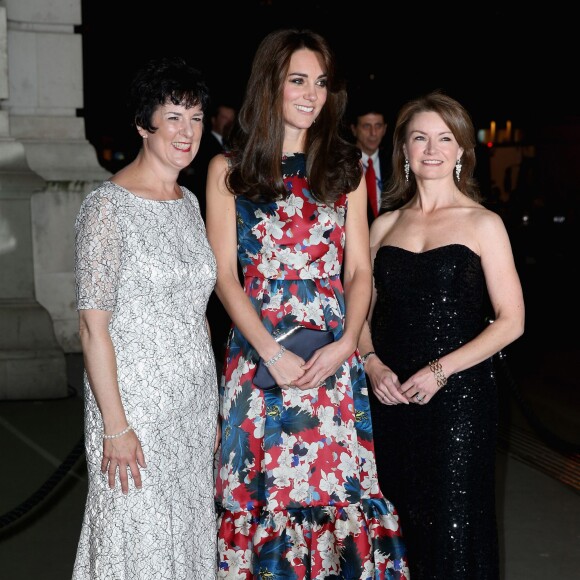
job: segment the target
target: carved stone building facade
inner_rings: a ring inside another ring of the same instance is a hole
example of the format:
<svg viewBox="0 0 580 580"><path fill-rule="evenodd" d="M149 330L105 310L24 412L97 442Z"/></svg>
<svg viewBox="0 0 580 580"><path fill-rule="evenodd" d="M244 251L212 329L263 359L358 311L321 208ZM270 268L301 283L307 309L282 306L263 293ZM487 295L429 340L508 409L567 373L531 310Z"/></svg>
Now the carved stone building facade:
<svg viewBox="0 0 580 580"><path fill-rule="evenodd" d="M0 399L56 398L67 395L65 352L80 352L74 284L74 220L84 196L98 183L110 175L99 165L95 150L86 139L84 121L77 113L83 106L82 36L74 28L81 24L81 0L0 0Z"/></svg>

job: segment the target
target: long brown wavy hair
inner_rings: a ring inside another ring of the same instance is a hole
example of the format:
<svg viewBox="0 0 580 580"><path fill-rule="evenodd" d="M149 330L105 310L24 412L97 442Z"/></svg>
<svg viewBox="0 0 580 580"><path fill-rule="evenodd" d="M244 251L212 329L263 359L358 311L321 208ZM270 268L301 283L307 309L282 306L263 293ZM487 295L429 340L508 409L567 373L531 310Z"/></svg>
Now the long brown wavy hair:
<svg viewBox="0 0 580 580"><path fill-rule="evenodd" d="M414 115L424 112L435 112L440 116L453 134L459 145L464 150L461 160L462 167L459 179L454 175L454 180L459 190L475 201L480 202L482 198L477 182L473 176L476 163L475 148L476 143L474 127L470 115L460 103L438 89L408 102L399 111L393 135L392 174L386 190L383 195L383 208L392 209L402 206L416 194L417 184L414 174L410 172L408 181L406 181L404 169L405 157L403 148L407 135L407 128Z"/></svg>
<svg viewBox="0 0 580 580"><path fill-rule="evenodd" d="M325 39L311 30L282 29L268 34L260 43L254 58L243 102L231 136L230 164L226 181L229 190L235 195L243 195L252 200L261 202L284 198L288 195L282 176L282 152L284 138L283 93L291 57L297 50L308 49L320 55L327 78L327 99L315 123L308 129L305 148L306 160L306 170L312 194L319 202L331 203L341 195L356 189L362 176L359 150L340 135L340 130L347 104L347 95L343 82L337 78L334 55Z"/></svg>

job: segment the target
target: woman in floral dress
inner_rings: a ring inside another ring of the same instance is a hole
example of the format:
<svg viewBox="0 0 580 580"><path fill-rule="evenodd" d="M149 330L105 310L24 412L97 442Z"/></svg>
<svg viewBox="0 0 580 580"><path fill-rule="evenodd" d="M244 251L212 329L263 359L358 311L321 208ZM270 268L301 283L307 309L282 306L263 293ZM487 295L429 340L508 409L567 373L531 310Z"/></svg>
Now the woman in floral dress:
<svg viewBox="0 0 580 580"><path fill-rule="evenodd" d="M333 56L325 40L311 31L281 30L268 35L257 50L230 153L213 158L209 168L207 194L207 232L218 263L217 292L233 322L228 342L220 390L222 433L216 488L218 519L218 564L220 577L231 579L401 579L409 577L397 510L381 493L377 482L372 431L364 370L356 346L370 301L371 279L365 188L358 150L339 136L338 129L346 103L346 93L335 77ZM298 325L333 332L334 342L317 350L308 361L279 346L272 333ZM273 390L261 390L253 382L259 360L265 361L277 385ZM241 263L244 279L241 285L237 271Z"/></svg>

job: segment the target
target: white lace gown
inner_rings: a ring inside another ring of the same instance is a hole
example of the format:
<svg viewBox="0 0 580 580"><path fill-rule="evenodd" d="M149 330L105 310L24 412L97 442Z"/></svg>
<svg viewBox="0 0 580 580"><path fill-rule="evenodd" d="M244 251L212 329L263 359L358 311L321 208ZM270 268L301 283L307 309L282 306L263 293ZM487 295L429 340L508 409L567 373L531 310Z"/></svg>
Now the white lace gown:
<svg viewBox="0 0 580 580"><path fill-rule="evenodd" d="M208 242L197 199L186 187L181 200L159 201L143 199L111 182L105 182L85 198L76 221L76 276L78 309L97 309L113 311L109 326L117 361L119 386L127 418L141 441L148 468L142 470L142 490L135 489L129 477L129 493L123 496L118 480L114 490L109 489L106 477L100 470L103 441L102 419L85 374L85 439L89 484L85 511L72 580L210 580L216 577L216 532L214 500L213 455L218 408L218 398L215 360L205 321L206 306L216 279L216 261Z"/></svg>

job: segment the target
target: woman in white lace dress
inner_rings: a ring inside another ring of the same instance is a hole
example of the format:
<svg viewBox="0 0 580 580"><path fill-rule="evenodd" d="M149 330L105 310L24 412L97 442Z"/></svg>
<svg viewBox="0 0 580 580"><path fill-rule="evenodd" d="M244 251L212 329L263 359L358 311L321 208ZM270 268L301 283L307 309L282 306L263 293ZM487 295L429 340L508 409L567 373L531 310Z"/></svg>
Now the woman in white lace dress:
<svg viewBox="0 0 580 580"><path fill-rule="evenodd" d="M85 364L85 440L89 482L87 500L73 576L73 580L209 580L216 577L216 539L213 488L213 461L217 431L217 392L216 369L206 318L206 306L216 278L216 261L207 240L196 195L176 183L180 170L189 165L198 150L209 93L199 73L180 59L156 59L143 66L131 84L132 113L143 144L135 160L87 195L76 221L76 279L81 338Z"/></svg>

